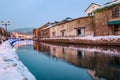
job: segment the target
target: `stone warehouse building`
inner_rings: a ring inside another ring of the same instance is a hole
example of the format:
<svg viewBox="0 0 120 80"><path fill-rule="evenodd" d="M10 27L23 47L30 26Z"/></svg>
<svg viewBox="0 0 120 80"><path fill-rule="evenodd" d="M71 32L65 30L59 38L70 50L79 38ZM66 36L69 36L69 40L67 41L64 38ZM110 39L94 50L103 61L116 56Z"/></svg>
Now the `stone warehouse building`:
<svg viewBox="0 0 120 80"><path fill-rule="evenodd" d="M120 35L120 1L118 0L114 0L111 2L104 4L106 5L101 5L103 6L93 3L85 10L85 12L87 16L74 19L68 18L65 19L59 22L52 23L48 23L44 25L38 29L38 35L34 30L33 34L37 34L37 35L39 39L46 38L61 38L74 37L78 37L95 36L103 36L116 35Z"/></svg>
<svg viewBox="0 0 120 80"><path fill-rule="evenodd" d="M93 25L94 27L93 22L93 17L91 16L86 16L88 17L83 17L75 19L69 20L64 21L64 20L59 23L55 25L50 28L50 36L51 38L62 37L71 37L82 36L80 37L87 36L93 36L94 35L93 30Z"/></svg>

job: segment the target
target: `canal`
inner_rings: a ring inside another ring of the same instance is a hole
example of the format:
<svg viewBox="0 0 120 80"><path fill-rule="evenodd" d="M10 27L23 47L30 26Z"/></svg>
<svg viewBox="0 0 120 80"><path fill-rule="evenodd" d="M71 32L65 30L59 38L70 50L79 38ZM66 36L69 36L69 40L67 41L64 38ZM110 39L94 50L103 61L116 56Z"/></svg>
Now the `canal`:
<svg viewBox="0 0 120 80"><path fill-rule="evenodd" d="M119 47L93 46L76 45L72 45L50 44L45 43L33 42L33 44L31 45L21 45L16 48L17 53L20 58L24 64L36 78L38 80L120 80L120 49Z"/></svg>

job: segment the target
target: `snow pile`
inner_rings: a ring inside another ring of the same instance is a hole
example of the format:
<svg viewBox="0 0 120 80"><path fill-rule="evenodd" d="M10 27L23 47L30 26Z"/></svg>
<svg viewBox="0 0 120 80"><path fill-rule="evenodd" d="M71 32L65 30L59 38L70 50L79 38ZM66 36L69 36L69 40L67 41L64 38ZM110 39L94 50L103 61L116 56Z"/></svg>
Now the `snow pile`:
<svg viewBox="0 0 120 80"><path fill-rule="evenodd" d="M92 37L94 36L82 37L77 37L74 39L78 39L89 40L106 40L111 41L112 40L116 40L120 39L120 36L116 36L112 35L114 36L110 35L112 36L100 36Z"/></svg>
<svg viewBox="0 0 120 80"><path fill-rule="evenodd" d="M75 39L88 40L106 40L111 41L112 40L116 40L120 39L120 36L116 36L113 35L109 36L95 36L97 37L92 36L80 37L63 37L51 38L43 38L40 40L49 39L67 39L72 40L70 39Z"/></svg>
<svg viewBox="0 0 120 80"><path fill-rule="evenodd" d="M7 42L2 43L0 46L0 80L37 80L35 78L23 64L19 59L17 55L13 50L10 44L8 43L10 42L5 41Z"/></svg>

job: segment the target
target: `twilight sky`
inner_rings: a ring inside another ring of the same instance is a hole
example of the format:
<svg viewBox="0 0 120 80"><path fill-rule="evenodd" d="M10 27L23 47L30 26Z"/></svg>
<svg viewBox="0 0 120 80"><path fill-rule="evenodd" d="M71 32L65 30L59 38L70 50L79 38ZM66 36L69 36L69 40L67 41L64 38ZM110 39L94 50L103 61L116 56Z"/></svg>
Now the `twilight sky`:
<svg viewBox="0 0 120 80"><path fill-rule="evenodd" d="M25 28L37 28L42 25L48 22L57 21L55 20L59 21L67 17L75 18L83 16L85 16L84 10L85 12L85 10L91 3L104 4L107 2L112 1L110 0L0 0L0 21L2 21L2 20L6 22L10 20L11 21L11 25L8 29Z"/></svg>

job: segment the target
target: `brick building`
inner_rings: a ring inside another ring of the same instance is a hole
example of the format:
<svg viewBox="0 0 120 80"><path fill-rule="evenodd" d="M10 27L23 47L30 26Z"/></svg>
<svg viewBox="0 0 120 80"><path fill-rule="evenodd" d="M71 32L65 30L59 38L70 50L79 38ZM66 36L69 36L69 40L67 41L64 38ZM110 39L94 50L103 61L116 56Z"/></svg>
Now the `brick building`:
<svg viewBox="0 0 120 80"><path fill-rule="evenodd" d="M34 39L38 39L38 29L33 29L33 37Z"/></svg>
<svg viewBox="0 0 120 80"><path fill-rule="evenodd" d="M116 35L120 35L120 1L115 1L111 3L109 3L105 5L101 8L98 9L94 11L94 17L95 21L94 19L95 25L95 36L101 36Z"/></svg>
<svg viewBox="0 0 120 80"><path fill-rule="evenodd" d="M45 28L47 27L52 23L49 22L43 25L39 28L38 27L38 32L39 36L37 37L41 38L44 38L49 37L49 30Z"/></svg>

